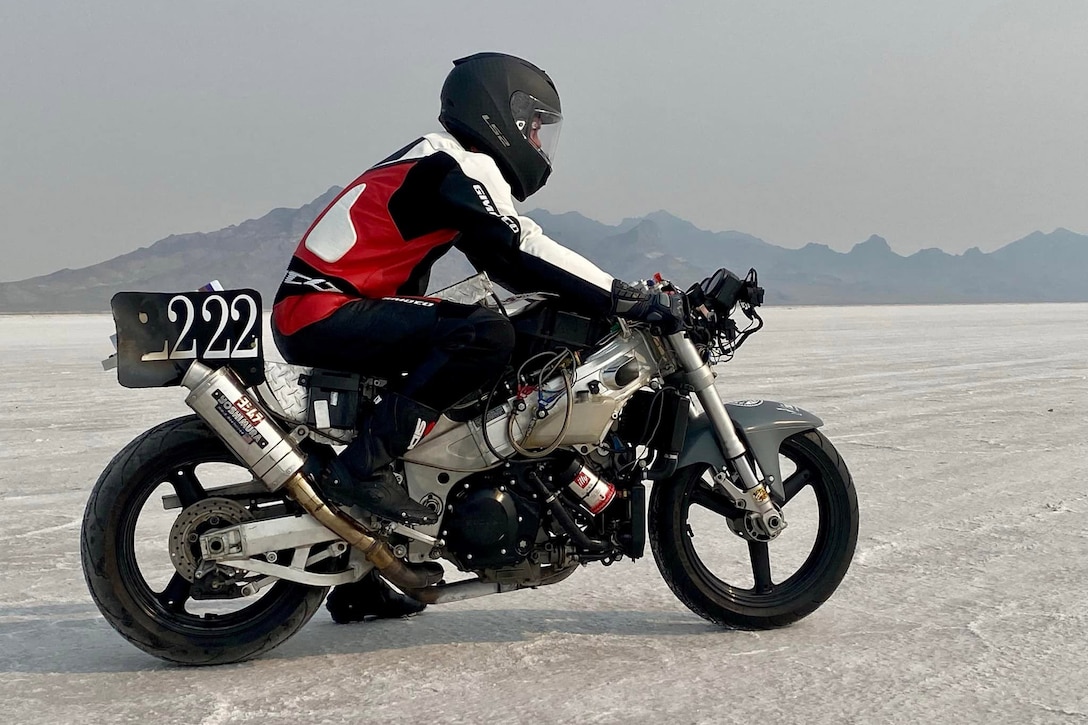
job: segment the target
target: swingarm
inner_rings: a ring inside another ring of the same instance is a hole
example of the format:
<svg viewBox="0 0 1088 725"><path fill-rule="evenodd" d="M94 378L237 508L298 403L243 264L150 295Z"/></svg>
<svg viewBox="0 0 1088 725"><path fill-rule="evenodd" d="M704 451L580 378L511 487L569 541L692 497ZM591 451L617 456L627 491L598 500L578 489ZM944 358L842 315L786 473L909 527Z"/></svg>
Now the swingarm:
<svg viewBox="0 0 1088 725"><path fill-rule="evenodd" d="M309 516L291 516L247 522L206 532L198 538L204 564L196 572L196 578L219 565L241 570L315 586L330 586L357 581L373 566L361 555L351 557L345 571L334 573L309 572L307 568L327 559L340 556L349 551L347 543ZM247 594L255 592L270 581L259 580ZM323 550L310 554L312 547L328 543ZM292 552L287 562L283 564L284 554L288 551Z"/></svg>

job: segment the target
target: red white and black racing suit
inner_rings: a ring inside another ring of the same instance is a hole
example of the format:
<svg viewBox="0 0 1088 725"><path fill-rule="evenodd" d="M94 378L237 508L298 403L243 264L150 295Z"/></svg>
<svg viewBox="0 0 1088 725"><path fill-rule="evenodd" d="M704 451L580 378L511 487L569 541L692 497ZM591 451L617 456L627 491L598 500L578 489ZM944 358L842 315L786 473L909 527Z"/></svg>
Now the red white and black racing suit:
<svg viewBox="0 0 1088 725"><path fill-rule="evenodd" d="M516 213L509 185L490 156L466 150L452 135L432 132L404 148L355 179L315 221L297 247L274 303L272 321L277 344L290 362L395 378L399 394L441 412L500 374L513 349L513 330L508 320L492 310L424 297L432 264L454 246L478 268L511 292L544 291L559 293L569 308L600 316L615 311L614 278L581 256L548 238L534 221Z"/></svg>

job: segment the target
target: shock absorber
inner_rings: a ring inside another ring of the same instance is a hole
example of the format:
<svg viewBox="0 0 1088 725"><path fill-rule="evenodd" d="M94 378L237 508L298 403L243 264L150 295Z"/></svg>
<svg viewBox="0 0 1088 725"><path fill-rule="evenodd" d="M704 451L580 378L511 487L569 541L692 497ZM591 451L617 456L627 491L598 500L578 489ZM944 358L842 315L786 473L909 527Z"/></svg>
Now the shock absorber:
<svg viewBox="0 0 1088 725"><path fill-rule="evenodd" d="M723 472L719 471L715 477L738 506L748 511L746 529L755 540L769 540L777 536L787 525L784 515L771 499L766 486L759 478L748 458L746 449L736 432L732 421L725 406L713 384L714 374L685 333L680 332L669 336L669 342L676 353L681 366L687 374L687 382L694 391L711 423L721 447L738 475L735 482ZM735 494L730 489L734 482L740 490Z"/></svg>

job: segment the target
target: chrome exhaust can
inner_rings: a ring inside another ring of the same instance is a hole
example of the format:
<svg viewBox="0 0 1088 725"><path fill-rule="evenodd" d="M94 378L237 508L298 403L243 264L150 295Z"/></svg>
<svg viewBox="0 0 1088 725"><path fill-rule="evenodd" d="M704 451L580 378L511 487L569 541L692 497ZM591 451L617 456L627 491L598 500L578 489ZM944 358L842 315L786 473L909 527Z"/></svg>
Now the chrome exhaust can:
<svg viewBox="0 0 1088 725"><path fill-rule="evenodd" d="M306 456L292 439L284 433L256 398L247 391L238 376L226 367L213 370L204 364L194 361L180 383L191 391L185 401L228 446L241 462L272 490L277 490L303 467Z"/></svg>

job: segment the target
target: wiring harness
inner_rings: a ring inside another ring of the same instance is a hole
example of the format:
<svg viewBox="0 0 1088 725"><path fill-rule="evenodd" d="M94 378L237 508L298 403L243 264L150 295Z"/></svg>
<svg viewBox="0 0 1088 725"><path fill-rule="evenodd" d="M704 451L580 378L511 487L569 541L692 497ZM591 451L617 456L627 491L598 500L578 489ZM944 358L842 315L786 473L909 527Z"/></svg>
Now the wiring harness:
<svg viewBox="0 0 1088 725"><path fill-rule="evenodd" d="M729 361L744 342L763 326L763 320L755 309L763 303L764 291L759 285L756 270L751 268L743 280L724 268L718 270L715 274L690 288L686 295L692 314L692 324L688 333L705 360L711 364ZM748 319L748 325L741 330L732 316L737 308Z"/></svg>
<svg viewBox="0 0 1088 725"><path fill-rule="evenodd" d="M558 448L570 423L574 405L564 405L563 420L552 442L542 447L529 447L524 443L531 435L536 425L547 417L564 397L569 401L573 399L573 388L578 357L570 350L565 348L555 352L542 352L528 358L519 367L516 374L516 392L513 403L507 414L506 427L507 438L516 453L527 458L539 459L548 456ZM492 403L501 382L496 382L486 400L480 423L484 441L491 453L501 460L509 460L514 455L504 455L496 449L488 434L488 412L492 410ZM534 413L523 435L519 436L515 425L520 414L526 410L532 401L536 403ZM557 387L552 384L557 375L562 381Z"/></svg>

